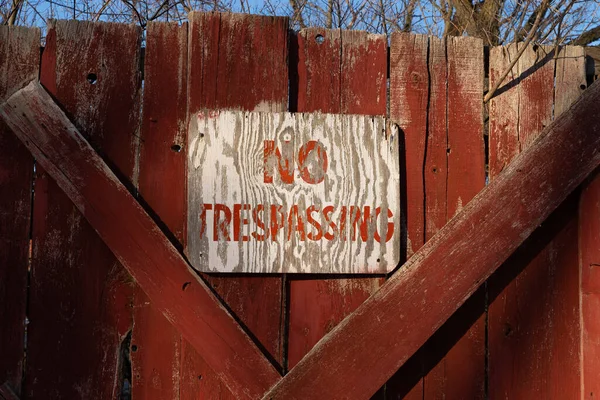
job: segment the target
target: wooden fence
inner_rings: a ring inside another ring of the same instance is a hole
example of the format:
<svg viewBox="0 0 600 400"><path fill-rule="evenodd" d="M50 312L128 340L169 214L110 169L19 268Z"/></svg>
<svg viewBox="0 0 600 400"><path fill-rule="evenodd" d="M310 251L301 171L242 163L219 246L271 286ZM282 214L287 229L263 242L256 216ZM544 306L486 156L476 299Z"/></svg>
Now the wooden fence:
<svg viewBox="0 0 600 400"><path fill-rule="evenodd" d="M192 12L188 24L149 23L142 50L142 30L131 25L66 21L51 22L40 59L40 30L0 27L0 100L37 77L96 150L135 194L179 250L185 251L186 164L184 148L188 115L201 109L227 108L248 110L387 115L402 128L401 191L404 231L402 253L407 260L492 180L588 87L584 48L531 46L526 50L488 105L482 103L486 82L492 87L515 57L522 43L485 50L479 39L461 37L444 39L412 34L375 35L362 32L310 28L291 33L287 18ZM63 192L3 123L0 127L0 382L21 398L147 399L236 398L213 370L150 301ZM531 237L375 395L374 399L459 398L591 398L600 394L600 345L600 275L600 179L589 179ZM386 276L202 275L282 374L290 371L321 338L385 283Z"/></svg>

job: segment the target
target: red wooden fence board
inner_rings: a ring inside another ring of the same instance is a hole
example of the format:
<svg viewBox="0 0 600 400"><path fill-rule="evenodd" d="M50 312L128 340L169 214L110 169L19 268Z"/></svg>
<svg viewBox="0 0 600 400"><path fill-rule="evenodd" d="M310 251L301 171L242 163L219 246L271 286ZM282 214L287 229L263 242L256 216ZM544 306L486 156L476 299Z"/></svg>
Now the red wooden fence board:
<svg viewBox="0 0 600 400"><path fill-rule="evenodd" d="M575 282L574 268L561 268L569 276L558 277L557 281L563 279L570 284L571 291L569 295L571 302L559 300L556 305L563 311L562 319L568 322L556 325L561 335L555 343L556 351L562 352L553 358L571 360L572 366L576 362L570 354L565 354L573 346L563 346L563 343L580 343L579 358L581 369L581 382L576 393L578 398L593 399L600 391L600 383L598 377L600 369L599 355L600 331L598 321L600 306L598 299L600 280L593 266L598 264L600 224L598 177L583 186L577 218L572 218L579 223L578 232L571 233L572 237L563 239L564 243L573 246L568 249L570 255L576 246L579 250L579 274ZM555 115L564 112L580 95L587 85L586 76L585 48L565 45L558 54L555 70ZM581 307L573 307L573 299L578 293ZM554 385L564 385L562 377L553 381ZM568 389L575 389L577 383L571 380ZM580 317L569 311L574 308L580 312ZM575 236L579 239L579 243L574 243ZM565 296L564 292L556 294L560 296ZM564 316L564 311L570 312Z"/></svg>
<svg viewBox="0 0 600 400"><path fill-rule="evenodd" d="M144 89L140 140L139 199L153 211L155 217L179 247L185 242L185 228L186 222L185 175L186 165L184 144L187 115L187 24L149 23L147 27L144 69ZM134 322L131 339L132 395L134 399L177 399L189 384L180 377L182 346L182 337L160 311L155 308L141 288L136 285L134 292Z"/></svg>
<svg viewBox="0 0 600 400"><path fill-rule="evenodd" d="M213 109L228 108L263 111L283 111L287 110L288 92L287 66L288 50L288 18L221 13L190 13L188 63L188 115L206 108ZM252 333L276 362L283 364L283 337L285 289L282 276L253 276L211 275L203 274L205 278L228 306L233 313ZM212 398L216 395L227 396L227 390L192 348L184 343L182 347L182 398ZM182 142L187 143L187 135Z"/></svg>
<svg viewBox="0 0 600 400"><path fill-rule="evenodd" d="M444 202L446 206L445 219L432 226L433 208L426 210L427 238L428 241L446 222L457 214L485 185L485 152L483 140L483 106L482 102L484 73L482 40L474 38L458 38L450 37L446 42L447 66L447 110L442 110L443 116L447 111L447 142L438 151L446 151L447 165L446 182L441 185L446 190ZM449 351L446 357L425 378L425 399L441 398L450 399L483 399L485 395L485 316L481 315L464 335ZM426 175L439 174L436 163L428 163L425 169ZM426 179L426 199L430 197L435 188ZM466 324L467 328L472 316L467 314L469 318L463 321L453 320L454 325ZM472 307L474 312L484 309L484 297L478 296L482 307ZM429 160L430 149L435 152L434 147L428 144L426 160ZM430 127L428 134L429 139L436 133ZM430 38L430 46L438 40ZM439 74L433 68L432 77ZM441 153L438 158L443 159Z"/></svg>
<svg viewBox="0 0 600 400"><path fill-rule="evenodd" d="M33 172L33 159L26 149L3 123L0 123L0 385L7 383L15 394L20 395L24 355L24 349L29 247L30 239L31 195ZM0 26L0 100L3 101L29 81L38 77L39 70L40 29Z"/></svg>
<svg viewBox="0 0 600 400"><path fill-rule="evenodd" d="M430 80L429 87L427 117L427 128L424 134L423 163L420 165L407 165L408 168L421 172L424 186L424 241L428 240L446 224L448 217L448 203L449 181L448 167L449 155L448 151L450 136L448 120L448 98L451 93L447 90L450 83L448 79L448 68L446 54L446 41L435 37L428 37L428 72ZM455 155L459 156L462 149L458 147L452 149ZM407 152L413 150L407 148ZM477 164L473 166L477 170ZM456 95L460 95L459 91Z"/></svg>
<svg viewBox="0 0 600 400"><path fill-rule="evenodd" d="M483 140L482 100L483 86L483 50L480 40L467 38L443 40L438 38L401 34L397 34L392 41L391 78L391 108L393 117L405 133L406 157L407 216L409 252L419 250L418 244L429 239L485 185L485 162ZM388 382L387 394L410 398L459 398L463 396L470 398L483 398L485 371L485 322L483 317L452 347L457 339L452 331L458 325L470 326L471 311L466 309L459 314L466 314L467 318L454 319L452 325L441 328L436 339L425 345L415 357ZM421 57L416 57L414 52L417 48L414 43L410 53L406 46L421 40ZM419 84L425 93L415 102L413 86ZM410 59L420 60L424 65L406 68ZM427 120L415 120L417 112L412 112L411 103ZM422 383L416 384L418 377L427 374ZM447 350L449 355L442 359ZM412 73L410 80L405 77Z"/></svg>
<svg viewBox="0 0 600 400"><path fill-rule="evenodd" d="M580 376L578 335L579 329L578 313L579 307L578 290L577 257L573 249L577 247L577 237L574 220L565 227L499 295L489 306L489 394L491 398L522 397L565 398L577 397ZM554 116L563 112L576 96L566 99L573 87L579 91L579 83L574 85L571 78L557 75L555 92L555 64L551 47L530 48L525 52L513 70L514 74L507 81L497 97L492 100L490 108L490 173L492 180L516 154L528 147ZM508 48L492 48L490 60L490 85L492 86L514 56L518 46L512 45Z"/></svg>
<svg viewBox="0 0 600 400"><path fill-rule="evenodd" d="M311 28L302 30L295 36L296 44L293 48L294 53L291 77L295 89L292 93L297 97L290 102L298 108L291 111L381 115L386 114L386 86L387 44L384 36L357 31L330 30ZM379 278L350 278L340 277L325 279L321 276L316 279L305 277L290 277L288 353L288 367L293 368L313 346L345 317L352 312L379 287L383 280Z"/></svg>
<svg viewBox="0 0 600 400"><path fill-rule="evenodd" d="M565 113L508 167L502 175L489 185L416 254L381 288L313 348L310 353L265 396L274 398L334 398L344 396L363 398L373 394L435 331L550 214L600 163L600 121L585 118L600 111L600 83L588 88L574 107Z"/></svg>
<svg viewBox="0 0 600 400"><path fill-rule="evenodd" d="M324 112L335 113L341 113L341 75L340 71L341 61L341 30L330 30L314 28L307 28L294 35L292 39L294 44L290 50L294 54L290 55L291 68L290 79L295 90L292 94L290 103L296 105L289 111L296 112L308 112L320 110Z"/></svg>
<svg viewBox="0 0 600 400"><path fill-rule="evenodd" d="M579 254L581 273L581 300L582 304L581 313L582 330L581 334L582 346L582 399L596 399L600 391L600 381L597 376L600 369L600 321L600 192L600 179L597 172L595 178L582 190L579 212Z"/></svg>
<svg viewBox="0 0 600 400"><path fill-rule="evenodd" d="M408 258L425 243L425 191L423 173L423 166L425 162L425 143L427 128L427 114L422 111L427 110L429 91L428 54L428 36L402 33L394 33L391 38L390 53L390 118L397 123L402 131L405 143L406 182L404 183L406 192L406 216L406 227L407 231L406 248Z"/></svg>
<svg viewBox="0 0 600 400"><path fill-rule="evenodd" d="M582 330L581 315L582 310L581 297L582 292L581 281L581 268L577 250L581 242L578 235L578 215L573 215L567 228L554 240L558 248L556 254L552 254L556 259L557 267L555 281L556 286L552 288L551 301L556 314L555 320L548 325L555 331L552 351L550 379L553 393L556 393L556 398L581 398L582 393L581 380L582 376L581 363L582 358L581 337ZM558 52L555 67L554 107L554 119L567 110L577 100L586 87L586 66L585 51L584 47L566 46ZM565 374L563 368L571 369L571 373Z"/></svg>
<svg viewBox="0 0 600 400"><path fill-rule="evenodd" d="M39 167L35 187L33 235L33 254L29 304L29 320L26 389L25 398L55 397L101 399L117 397L121 386L121 342L131 327L131 280L112 254L53 180ZM42 64L42 81L99 151L108 157L125 178L132 181L136 172L137 134L140 82L138 69L141 31L133 26L117 24L96 24L72 21L50 24Z"/></svg>
<svg viewBox="0 0 600 400"><path fill-rule="evenodd" d="M429 69L430 55L438 75L441 71L439 66L440 56L440 45L434 46L429 54L429 38L424 35L413 35L405 33L394 33L391 38L390 49L390 117L394 123L398 124L404 139L404 175L405 181L401 183L405 192L401 199L406 223L406 256L410 258L426 241L426 208L432 213L432 227L441 227L446 218L445 189L446 162L439 166L440 174L424 174L428 127L429 123L433 138L431 162L439 161L440 130L443 130L443 146L446 147L446 90L440 97L440 85L432 84ZM388 381L386 390L396 397L405 397L409 399L422 399L424 395L423 388L423 370L421 357L417 355L413 361ZM431 184L431 199L426 203L425 190L426 180ZM442 78L445 84L446 70L444 65ZM428 104L432 112L429 114L421 110L428 110ZM432 96L430 104L430 88ZM437 178L444 175L444 179Z"/></svg>

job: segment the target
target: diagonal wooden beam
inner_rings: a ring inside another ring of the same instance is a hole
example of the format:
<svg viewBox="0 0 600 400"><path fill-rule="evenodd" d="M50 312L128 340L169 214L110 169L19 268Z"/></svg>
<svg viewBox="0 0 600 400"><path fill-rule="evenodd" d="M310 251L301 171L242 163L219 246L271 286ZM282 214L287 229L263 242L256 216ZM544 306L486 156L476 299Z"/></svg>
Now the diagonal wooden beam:
<svg viewBox="0 0 600 400"><path fill-rule="evenodd" d="M280 379L280 375L207 286L190 267L153 221L63 113L39 83L33 82L13 95L0 108L0 115L20 140L27 146L38 162L56 181L146 293L152 302L198 351L237 398L258 398Z"/></svg>
<svg viewBox="0 0 600 400"><path fill-rule="evenodd" d="M272 389L265 395L264 399L368 399L453 313L490 275L600 163L600 82L595 82L568 112L564 113L499 176L471 202L419 251L378 291L315 346L313 350Z"/></svg>

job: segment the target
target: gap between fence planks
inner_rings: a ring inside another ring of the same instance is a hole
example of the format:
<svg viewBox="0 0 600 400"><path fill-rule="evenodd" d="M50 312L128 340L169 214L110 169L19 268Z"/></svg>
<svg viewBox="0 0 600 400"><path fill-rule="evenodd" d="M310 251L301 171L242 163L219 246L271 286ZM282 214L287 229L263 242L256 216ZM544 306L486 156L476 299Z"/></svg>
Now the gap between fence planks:
<svg viewBox="0 0 600 400"><path fill-rule="evenodd" d="M548 128L522 153L485 189L420 250L385 285L328 335L285 377L264 397L270 399L365 398L374 393L385 380L404 363L478 287L531 233L600 163L600 120L594 117L600 113L600 84L596 83L589 88L577 102Z"/></svg>
<svg viewBox="0 0 600 400"><path fill-rule="evenodd" d="M0 113L7 124L32 153L42 167L52 176L146 293L152 302L198 351L237 398L258 398L280 379L279 374L206 285L190 268L186 262L161 231L38 83L33 81L25 88L14 94L0 108Z"/></svg>

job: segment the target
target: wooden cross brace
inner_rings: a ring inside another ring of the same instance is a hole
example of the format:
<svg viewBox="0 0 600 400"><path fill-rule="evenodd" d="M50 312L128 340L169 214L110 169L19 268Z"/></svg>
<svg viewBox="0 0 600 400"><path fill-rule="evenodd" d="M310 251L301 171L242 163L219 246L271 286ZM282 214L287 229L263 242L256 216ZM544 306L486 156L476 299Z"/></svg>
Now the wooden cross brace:
<svg viewBox="0 0 600 400"><path fill-rule="evenodd" d="M236 398L301 399L345 398L367 399L421 346L600 163L600 84L596 82L499 176L424 246L379 290L316 345L306 357L283 378L233 318L207 285L202 281L131 194L78 131L39 83L33 82L9 98L0 108L0 115L40 164L56 181L152 301L200 354L229 388Z"/></svg>

